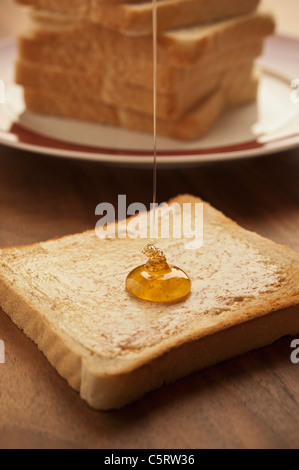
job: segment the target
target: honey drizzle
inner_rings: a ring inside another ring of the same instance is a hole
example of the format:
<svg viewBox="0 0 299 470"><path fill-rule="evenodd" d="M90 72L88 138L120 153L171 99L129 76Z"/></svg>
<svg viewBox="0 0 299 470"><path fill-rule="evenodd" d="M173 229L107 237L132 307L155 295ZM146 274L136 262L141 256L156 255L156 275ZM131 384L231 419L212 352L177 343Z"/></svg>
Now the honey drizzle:
<svg viewBox="0 0 299 470"><path fill-rule="evenodd" d="M153 16L152 20L153 26L153 157L154 161L153 170L153 215L154 231L156 226L156 213L157 191L157 0L153 0ZM156 238L154 232L154 239Z"/></svg>
<svg viewBox="0 0 299 470"><path fill-rule="evenodd" d="M187 274L182 270L175 266L169 265L163 251L156 247L154 243L150 243L143 249L142 253L148 257L147 263L136 268L130 272L126 279L126 287L128 291L136 297L148 301L155 302L170 303L185 299L189 295L191 288L191 282ZM156 212L157 190L157 51L158 47L157 20L157 0L153 0L153 158L154 162L153 175L153 237L156 241Z"/></svg>

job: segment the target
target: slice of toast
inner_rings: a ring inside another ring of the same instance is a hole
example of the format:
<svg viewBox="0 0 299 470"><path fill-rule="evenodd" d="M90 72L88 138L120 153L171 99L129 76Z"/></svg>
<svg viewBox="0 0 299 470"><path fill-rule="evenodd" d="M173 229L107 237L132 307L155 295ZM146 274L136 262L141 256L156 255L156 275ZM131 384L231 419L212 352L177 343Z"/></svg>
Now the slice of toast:
<svg viewBox="0 0 299 470"><path fill-rule="evenodd" d="M158 37L158 63L180 66L193 65L216 54L220 55L223 51L233 47L240 42L253 41L258 41L273 33L274 29L274 22L271 16L257 13L243 16L203 26L196 25L163 33ZM24 36L41 44L50 45L55 51L61 47L76 48L78 54L92 53L100 57L127 57L138 61L152 62L153 46L151 37L139 37L138 40L134 37L124 35L93 24L70 20L69 23L61 25L57 22L42 23L35 21L33 25Z"/></svg>
<svg viewBox="0 0 299 470"><path fill-rule="evenodd" d="M121 78L126 83L143 87L152 90L153 86L153 70L152 61L141 61L128 56L100 56L89 50L79 55L77 48L62 45L58 48L53 47L50 43L43 44L31 38L21 37L18 42L18 54L20 61L34 63L36 67L42 67L53 66L61 68L66 68L71 72L92 74L97 81L99 75L109 76L112 81ZM235 63L244 59L250 61L262 54L263 39L253 41L239 42L232 47L224 48L221 53L214 54L200 61L197 65L181 66L158 64L157 69L157 88L160 93L175 93L186 88L192 89L204 80L212 79L212 75L220 75L223 70L232 68Z"/></svg>
<svg viewBox="0 0 299 470"><path fill-rule="evenodd" d="M80 92L80 98L128 109L149 115L153 115L153 94L152 90L129 84L118 78L113 79L107 74L77 73L66 69L20 61L16 65L16 83L25 87L52 90L60 94L72 94L76 97ZM218 72L202 77L197 86L181 88L178 92L170 93L157 92L157 117L165 120L176 121L214 90L221 87L227 88L234 82L234 90L242 88L252 74L253 63L246 58L234 64L232 68Z"/></svg>
<svg viewBox="0 0 299 470"><path fill-rule="evenodd" d="M24 88L24 97L27 109L35 113L52 115L93 122L142 132L153 133L153 117L127 109L106 105L102 103L84 99L80 96L60 94L44 89ZM222 90L210 94L191 112L178 121L168 121L157 119L157 134L179 140L189 140L199 138L208 132L208 131L221 114L225 108L225 98Z"/></svg>
<svg viewBox="0 0 299 470"><path fill-rule="evenodd" d="M15 0L15 2L22 5L31 6L38 8L60 13L65 14L79 18L84 18L88 19L90 16L91 8L91 4L92 0Z"/></svg>
<svg viewBox="0 0 299 470"><path fill-rule="evenodd" d="M296 335L299 331L299 254L242 228L209 205L204 203L204 245L198 250L185 250L185 239L159 239L159 245L166 253L169 261L183 268L192 279L192 292L185 301L168 305L141 301L128 294L125 288L125 279L130 270L144 262L141 250L147 242L143 239L100 239L91 231L25 247L2 249L0 269L0 305L16 324L34 341L58 371L89 405L97 409L119 408L141 397L147 392L200 369L271 343L285 335ZM201 203L199 199L185 194L169 202L178 204L172 220L177 224L181 219L181 208L184 203Z"/></svg>
<svg viewBox="0 0 299 470"><path fill-rule="evenodd" d="M86 1L79 4L71 2L67 4L58 0L19 0L19 3L34 6L36 9L32 11L33 16L41 21L48 22L49 16L48 12L55 12L77 17L86 21L90 21L111 29L130 35L152 35L152 17L153 5L152 1L133 3L112 3L94 0L89 6ZM232 0L225 2L217 0L211 0L208 2L204 0L161 0L157 2L158 28L159 32L198 23L207 23L251 13L255 10L260 0ZM56 18L62 23L66 21L65 15Z"/></svg>
<svg viewBox="0 0 299 470"><path fill-rule="evenodd" d="M157 13L158 17L157 28L159 33L171 29L178 28L198 23L208 23L253 12L257 7L259 0L232 0L226 1L224 6L223 2L216 0L211 0L208 2L204 0L161 0L157 2ZM153 6L152 1L139 4L128 4L119 6L117 13L114 5L109 5L103 4L97 0L92 4L91 16L91 20L114 30L136 35L151 35L152 31L152 12Z"/></svg>
<svg viewBox="0 0 299 470"><path fill-rule="evenodd" d="M46 89L25 87L24 92L24 97L27 108L31 111L42 114L47 114L83 120L149 133L153 133L153 116L148 115L118 106L112 106L90 99L85 99L81 94L68 92L60 93ZM186 114L176 121L157 119L157 131L159 135L179 140L187 140L198 139L207 133L227 106L242 104L255 99L258 85L258 79L255 75L237 84L233 82L227 87L221 87L211 93Z"/></svg>

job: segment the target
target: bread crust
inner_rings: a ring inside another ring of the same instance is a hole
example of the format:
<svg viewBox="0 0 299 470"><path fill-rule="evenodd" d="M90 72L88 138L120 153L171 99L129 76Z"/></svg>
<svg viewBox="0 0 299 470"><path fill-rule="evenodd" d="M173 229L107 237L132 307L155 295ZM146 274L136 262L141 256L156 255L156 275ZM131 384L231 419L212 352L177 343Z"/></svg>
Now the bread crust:
<svg viewBox="0 0 299 470"><path fill-rule="evenodd" d="M25 37L18 37L19 60L23 63L35 64L36 68L52 67L66 69L71 73L84 74L92 74L95 80L99 80L103 76L107 76L112 80L118 80L122 76L123 82L152 91L154 82L148 78L153 76L153 66L152 61L140 61L128 56L109 56L109 59L100 57L92 51L87 51L83 54L78 54L76 48L62 46L57 49L49 43L44 44L31 38ZM210 56L198 64L184 67L162 64L157 64L157 88L159 93L180 93L186 89L194 89L202 81L214 80L214 76L219 76L226 70L233 68L236 63L240 63L244 58L249 61L261 55L263 47L263 39L253 41L240 41L232 47L226 47L221 53Z"/></svg>
<svg viewBox="0 0 299 470"><path fill-rule="evenodd" d="M76 101L80 89L80 99L88 101L100 102L108 105L127 109L151 116L153 115L153 95L151 90L129 84L121 80L111 78L108 74L96 77L91 74L76 73L69 71L65 68L60 68L41 66L31 63L19 61L16 66L16 83L32 89L54 91L66 97L73 95L73 100ZM181 88L180 92L157 93L157 117L169 121L177 121L202 100L212 92L218 89L225 89L225 93L233 96L236 103L246 100L238 100L240 93L244 93L248 83L252 83L253 65L253 59L247 58L236 63L230 68L203 78L196 87ZM256 94L250 93L247 100L254 99Z"/></svg>
<svg viewBox="0 0 299 470"><path fill-rule="evenodd" d="M195 65L215 54L221 54L227 48L232 47L240 42L260 40L273 33L275 25L272 16L264 13L254 13L204 26L197 25L162 33L158 38L158 63L163 64L181 66ZM139 61L152 62L152 37L139 37L137 42L135 37L128 36L102 27L98 25L70 20L62 25L56 22L54 17L53 22L49 21L47 25L43 22L36 21L27 33L27 37L42 44L51 44L53 48L66 47L76 48L79 53L91 52L103 57L130 57Z"/></svg>
<svg viewBox="0 0 299 470"><path fill-rule="evenodd" d="M91 406L97 409L108 410L122 407L142 397L150 390L154 390L188 375L246 353L271 344L283 336L293 336L299 333L299 306L278 311L264 316L226 329L197 340L190 340L178 347L171 349L166 353L139 367L126 370L123 374L113 374L97 375L91 364L85 363L84 365L81 395ZM106 402L109 395L109 403Z"/></svg>
<svg viewBox="0 0 299 470"><path fill-rule="evenodd" d="M33 11L33 15L43 21L47 22L49 18L49 11L70 15L82 20L100 24L107 28L129 35L151 35L152 31L152 4L150 1L146 2L122 2L119 0L111 5L111 1L95 0L91 1L85 0L74 0L70 1L62 0L17 0L20 4L30 5L38 9ZM253 12L257 6L260 0L230 0L225 2L225 8L223 2L216 0L209 0L209 2L201 0L160 0L157 5L159 19L158 26L158 32L185 26L196 23L207 23ZM61 22L66 21L63 16L57 18Z"/></svg>
<svg viewBox="0 0 299 470"><path fill-rule="evenodd" d="M129 102L125 102L120 106L111 106L105 103L84 98L84 96L73 94L69 91L57 93L48 89L24 87L24 98L27 109L36 113L54 115L116 126L131 130L152 133L153 120L149 108L146 112L137 111L126 108L125 105L129 106ZM157 131L159 135L178 140L191 140L200 138L207 133L226 108L247 103L256 99L258 84L257 78L254 74L250 79L231 83L227 86L217 88L209 93L188 112L175 119L157 118ZM142 102L137 106L141 108Z"/></svg>

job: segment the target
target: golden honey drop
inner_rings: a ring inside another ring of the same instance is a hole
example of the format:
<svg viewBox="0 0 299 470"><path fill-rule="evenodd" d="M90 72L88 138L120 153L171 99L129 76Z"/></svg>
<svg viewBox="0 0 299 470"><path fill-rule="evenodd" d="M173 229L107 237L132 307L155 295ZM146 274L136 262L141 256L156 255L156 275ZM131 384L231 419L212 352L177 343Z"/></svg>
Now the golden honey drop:
<svg viewBox="0 0 299 470"><path fill-rule="evenodd" d="M174 302L185 298L190 293L191 287L191 281L185 272L179 268L168 264L164 253L152 244L148 244L143 252L148 258L147 263L134 269L128 276L126 280L126 287L129 292L138 298L149 301L167 303Z"/></svg>

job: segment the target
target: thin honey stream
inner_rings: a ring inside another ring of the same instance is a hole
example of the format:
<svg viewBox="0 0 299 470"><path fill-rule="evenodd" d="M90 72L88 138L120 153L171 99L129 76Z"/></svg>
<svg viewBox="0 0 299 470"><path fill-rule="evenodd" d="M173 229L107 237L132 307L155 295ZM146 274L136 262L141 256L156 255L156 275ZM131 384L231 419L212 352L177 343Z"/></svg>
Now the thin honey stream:
<svg viewBox="0 0 299 470"><path fill-rule="evenodd" d="M147 263L136 268L127 276L126 283L126 287L129 292L138 298L152 302L169 303L181 300L187 297L191 289L191 282L187 274L178 267L168 264L166 257L162 251L156 247L154 243L150 243L144 249L142 253L148 257ZM153 100L153 155L154 159L153 172L153 219L154 227L156 227L156 211L157 189L157 0L153 0Z"/></svg>

